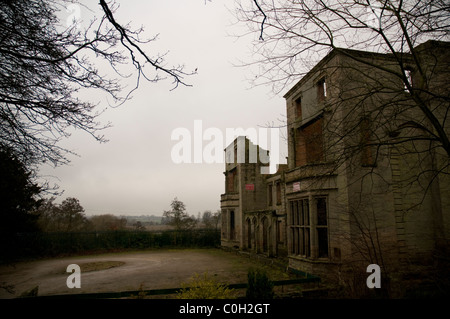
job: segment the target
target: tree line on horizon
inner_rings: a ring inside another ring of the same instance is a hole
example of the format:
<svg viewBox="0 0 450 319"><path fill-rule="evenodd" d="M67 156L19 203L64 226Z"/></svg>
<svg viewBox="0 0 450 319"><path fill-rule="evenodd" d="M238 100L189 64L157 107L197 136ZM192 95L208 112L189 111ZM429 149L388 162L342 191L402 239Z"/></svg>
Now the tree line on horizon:
<svg viewBox="0 0 450 319"><path fill-rule="evenodd" d="M0 148L0 194L3 205L1 212L2 222L0 226L0 232L5 233L38 232L114 231L121 230L144 230L153 223L111 214L105 214L86 216L85 211L80 202L77 198L69 197L65 199L59 204L55 203L56 197L42 198L42 188L33 182L33 175L22 162L17 159L12 152ZM159 224L171 226L177 230L199 228L218 228L220 212L205 211L202 215L198 212L198 217L188 215L184 203L175 198L171 204L172 209L163 213Z"/></svg>
<svg viewBox="0 0 450 319"><path fill-rule="evenodd" d="M59 204L54 203L56 197L52 197L41 202L40 206L31 213L38 216L37 223L39 230L46 232L66 232L89 231L112 231L135 230L142 231L147 230L146 226L161 225L165 225L170 226L176 230L191 230L195 228L200 228L217 229L219 220L220 212L213 213L208 210L202 214L198 213L198 218L193 215L188 215L184 210L184 204L176 199L176 208L169 211L165 211L159 222L138 220L124 216L118 216L111 214L102 214L87 216L84 213L84 209L81 205L78 199L71 197L66 198Z"/></svg>

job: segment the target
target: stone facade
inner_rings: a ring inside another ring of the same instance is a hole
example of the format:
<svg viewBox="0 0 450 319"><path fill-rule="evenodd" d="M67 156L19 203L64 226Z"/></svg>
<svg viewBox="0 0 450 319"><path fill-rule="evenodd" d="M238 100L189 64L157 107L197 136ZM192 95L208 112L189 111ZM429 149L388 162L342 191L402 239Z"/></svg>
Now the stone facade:
<svg viewBox="0 0 450 319"><path fill-rule="evenodd" d="M370 264L379 264L385 272L396 273L407 265L428 260L441 245L447 245L450 235L450 184L449 157L441 147L436 147L432 135L438 133L418 107L410 107L415 101L402 80L402 73L413 87L425 86L436 95L418 95L433 112L446 134L450 135L450 124L448 118L450 44L445 42L429 41L415 48L422 69L418 70L412 55L402 55L404 69L399 68L398 56L343 49L334 49L284 95L286 103L288 146L288 164L273 175L260 175L260 163L226 163L226 192L221 197L222 219L222 244L273 256L288 256L290 267L334 281L340 281L344 273L359 272L365 276L365 267ZM236 147L237 139L231 146Z"/></svg>
<svg viewBox="0 0 450 319"><path fill-rule="evenodd" d="M281 179L280 168L278 173L273 175L261 174L261 168L268 165L260 162L261 151L268 155L267 151L255 146L247 137L238 137L232 144L228 146L226 152L233 155L235 160L227 160L225 175L225 194L221 195L222 225L222 245L265 254L269 256L278 256L286 251L285 217L284 196L284 183ZM249 161L251 148L257 150L257 161Z"/></svg>

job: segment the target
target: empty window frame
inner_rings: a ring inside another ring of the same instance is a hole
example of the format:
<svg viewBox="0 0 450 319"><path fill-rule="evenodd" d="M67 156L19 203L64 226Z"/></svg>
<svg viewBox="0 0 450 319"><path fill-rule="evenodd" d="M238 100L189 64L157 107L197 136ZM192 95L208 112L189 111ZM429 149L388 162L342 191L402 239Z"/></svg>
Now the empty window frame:
<svg viewBox="0 0 450 319"><path fill-rule="evenodd" d="M309 203L309 199L302 199L300 200L295 200L290 202L290 225L291 247L291 254L296 255L307 257L311 257L310 240L310 224Z"/></svg>
<svg viewBox="0 0 450 319"><path fill-rule="evenodd" d="M322 258L328 258L328 224L327 217L328 219L327 208L327 202L325 197L321 197L319 198L315 198L316 212L316 223L317 245L317 257Z"/></svg>
<svg viewBox="0 0 450 319"><path fill-rule="evenodd" d="M404 70L405 75L404 86L405 93L406 92L410 92L410 90L408 89L411 88L412 88L414 84L413 81L413 70L409 67ZM407 87L409 86L409 88Z"/></svg>
<svg viewBox="0 0 450 319"><path fill-rule="evenodd" d="M301 98L297 98L295 101L295 118L297 119L301 119L302 117L302 102Z"/></svg>
<svg viewBox="0 0 450 319"><path fill-rule="evenodd" d="M307 258L329 258L328 229L328 218L327 197L315 197L311 202L308 198L290 201L289 204L289 234L291 243L289 251L291 255L301 256ZM310 203L314 204L310 207Z"/></svg>
<svg viewBox="0 0 450 319"><path fill-rule="evenodd" d="M230 226L229 238L230 240L234 240L235 238L235 213L234 211L230 211L229 218L229 228Z"/></svg>
<svg viewBox="0 0 450 319"><path fill-rule="evenodd" d="M278 182L276 184L276 203L277 205L281 205L281 184L282 183Z"/></svg>
<svg viewBox="0 0 450 319"><path fill-rule="evenodd" d="M278 220L277 223L277 243L281 244L284 243L284 234L285 230L284 223L282 220Z"/></svg>
<svg viewBox="0 0 450 319"><path fill-rule="evenodd" d="M327 87L325 77L319 80L316 85L317 87L317 99L320 103L320 101L324 101L327 95Z"/></svg>
<svg viewBox="0 0 450 319"><path fill-rule="evenodd" d="M274 185L270 184L268 186L268 206L272 206L273 204L273 186Z"/></svg>
<svg viewBox="0 0 450 319"><path fill-rule="evenodd" d="M222 238L227 238L227 232L226 234L227 226L227 217L228 215L227 210L222 210L221 213L221 224Z"/></svg>

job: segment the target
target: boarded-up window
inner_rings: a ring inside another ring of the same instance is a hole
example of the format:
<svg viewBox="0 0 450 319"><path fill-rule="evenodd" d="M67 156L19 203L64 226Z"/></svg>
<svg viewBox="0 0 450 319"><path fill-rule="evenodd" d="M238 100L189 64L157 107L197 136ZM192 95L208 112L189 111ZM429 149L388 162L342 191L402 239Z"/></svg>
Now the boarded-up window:
<svg viewBox="0 0 450 319"><path fill-rule="evenodd" d="M320 118L308 124L307 126L297 129L295 149L295 156L296 166L300 166L305 165L309 163L313 163L322 161L324 156L323 151L323 130L322 125L324 119Z"/></svg>
<svg viewBox="0 0 450 319"><path fill-rule="evenodd" d="M226 192L228 193L237 191L235 189L236 172L236 169L232 169L234 170L229 171L226 176Z"/></svg>
<svg viewBox="0 0 450 319"><path fill-rule="evenodd" d="M304 128L306 139L306 143L307 163L311 163L323 160L323 146L322 118L314 122L310 125Z"/></svg>

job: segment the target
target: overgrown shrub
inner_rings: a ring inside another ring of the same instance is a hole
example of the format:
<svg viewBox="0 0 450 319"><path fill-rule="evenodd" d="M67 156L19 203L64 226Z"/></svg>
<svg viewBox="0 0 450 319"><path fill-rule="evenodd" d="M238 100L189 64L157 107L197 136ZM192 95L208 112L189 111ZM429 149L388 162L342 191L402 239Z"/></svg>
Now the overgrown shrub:
<svg viewBox="0 0 450 319"><path fill-rule="evenodd" d="M265 271L258 269L250 269L248 273L248 284L246 294L247 299L272 299L274 295L273 284L268 277Z"/></svg>
<svg viewBox="0 0 450 319"><path fill-rule="evenodd" d="M182 283L182 288L177 295L177 299L230 299L235 298L236 294L235 290L227 287L227 285L218 282L212 278L210 278L206 272L203 275L195 274L188 283Z"/></svg>

